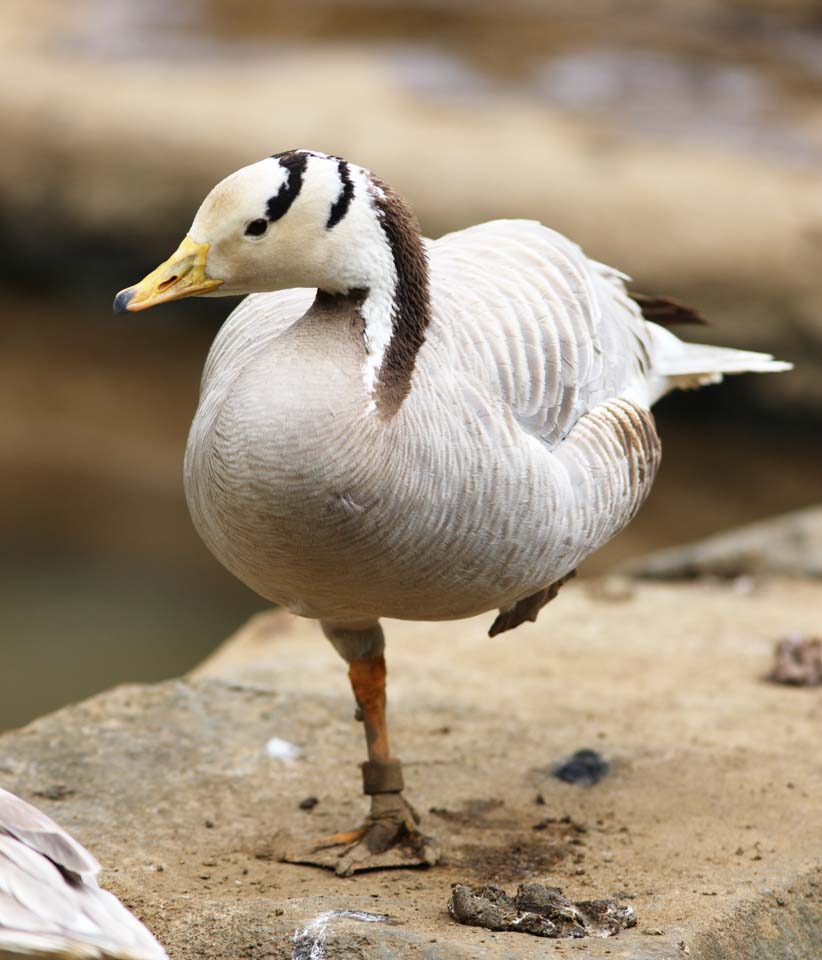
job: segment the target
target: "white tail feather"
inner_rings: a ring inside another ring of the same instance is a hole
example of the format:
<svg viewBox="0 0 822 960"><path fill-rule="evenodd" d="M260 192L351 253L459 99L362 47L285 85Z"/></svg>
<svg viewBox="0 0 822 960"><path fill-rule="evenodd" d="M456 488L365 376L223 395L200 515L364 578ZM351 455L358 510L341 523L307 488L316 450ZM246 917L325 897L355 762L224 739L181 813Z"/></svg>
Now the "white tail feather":
<svg viewBox="0 0 822 960"><path fill-rule="evenodd" d="M689 389L720 382L724 375L750 372L765 373L786 371L792 369L792 364L776 360L768 354L682 341L667 330L649 322L653 338L652 364L653 368L652 402L673 389Z"/></svg>
<svg viewBox="0 0 822 960"><path fill-rule="evenodd" d="M681 348L678 355L660 357L660 363L654 365L659 373L670 376L705 373L778 372L792 369L792 364L778 361L768 354L679 341Z"/></svg>

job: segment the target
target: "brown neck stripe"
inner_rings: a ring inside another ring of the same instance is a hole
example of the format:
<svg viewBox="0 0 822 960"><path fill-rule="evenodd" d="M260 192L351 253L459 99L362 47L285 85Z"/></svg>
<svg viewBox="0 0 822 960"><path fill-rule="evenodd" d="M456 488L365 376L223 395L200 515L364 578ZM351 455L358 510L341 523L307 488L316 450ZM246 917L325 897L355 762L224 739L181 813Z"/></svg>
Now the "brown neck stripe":
<svg viewBox="0 0 822 960"><path fill-rule="evenodd" d="M372 181L377 189L371 194L379 219L392 253L396 275L396 284L392 309L392 335L385 352L380 370L375 399L378 410L384 417L390 417L397 411L410 390L417 354L425 339L425 333L431 314L428 263L418 222L405 201L389 186L372 175Z"/></svg>

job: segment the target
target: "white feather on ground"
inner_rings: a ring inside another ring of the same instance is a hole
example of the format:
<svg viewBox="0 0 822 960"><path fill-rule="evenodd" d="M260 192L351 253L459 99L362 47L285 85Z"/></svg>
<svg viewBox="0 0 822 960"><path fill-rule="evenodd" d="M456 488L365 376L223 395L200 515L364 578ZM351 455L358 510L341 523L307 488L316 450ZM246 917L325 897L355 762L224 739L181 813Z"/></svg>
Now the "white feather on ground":
<svg viewBox="0 0 822 960"><path fill-rule="evenodd" d="M0 960L56 960L63 957L72 960L167 960L166 953L150 932L109 892L100 888L96 878L101 867L89 852L53 821L34 807L0 787Z"/></svg>

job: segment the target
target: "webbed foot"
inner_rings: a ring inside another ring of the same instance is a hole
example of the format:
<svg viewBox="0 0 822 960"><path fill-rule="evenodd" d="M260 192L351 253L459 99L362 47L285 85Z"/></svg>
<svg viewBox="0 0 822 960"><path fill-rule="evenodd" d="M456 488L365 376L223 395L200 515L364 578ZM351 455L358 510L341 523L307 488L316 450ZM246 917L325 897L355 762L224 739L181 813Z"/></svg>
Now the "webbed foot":
<svg viewBox="0 0 822 960"><path fill-rule="evenodd" d="M287 851L283 858L286 862L313 865L335 870L338 876L347 877L359 871L403 867L432 866L438 862L440 854L434 841L418 830L419 816L399 792L372 795L372 810L361 828L315 841L302 850Z"/></svg>

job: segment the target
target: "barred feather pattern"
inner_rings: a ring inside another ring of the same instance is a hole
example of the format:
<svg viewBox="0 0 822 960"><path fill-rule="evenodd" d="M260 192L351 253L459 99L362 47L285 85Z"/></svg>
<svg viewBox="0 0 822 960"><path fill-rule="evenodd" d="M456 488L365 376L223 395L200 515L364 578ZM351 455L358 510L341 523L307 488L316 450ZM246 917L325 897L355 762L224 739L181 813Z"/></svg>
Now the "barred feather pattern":
<svg viewBox="0 0 822 960"><path fill-rule="evenodd" d="M618 272L588 259L574 243L533 221L496 221L427 242L433 315L417 357L409 395L388 421L370 414L360 374L365 357L356 312L313 307L311 290L250 295L224 325L209 356L187 454L186 483L189 506L200 535L222 563L256 591L300 614L340 624L363 624L384 616L411 619L452 619L508 606L564 576L629 522L650 489L659 458L659 445L643 390L653 365L651 332Z"/></svg>

